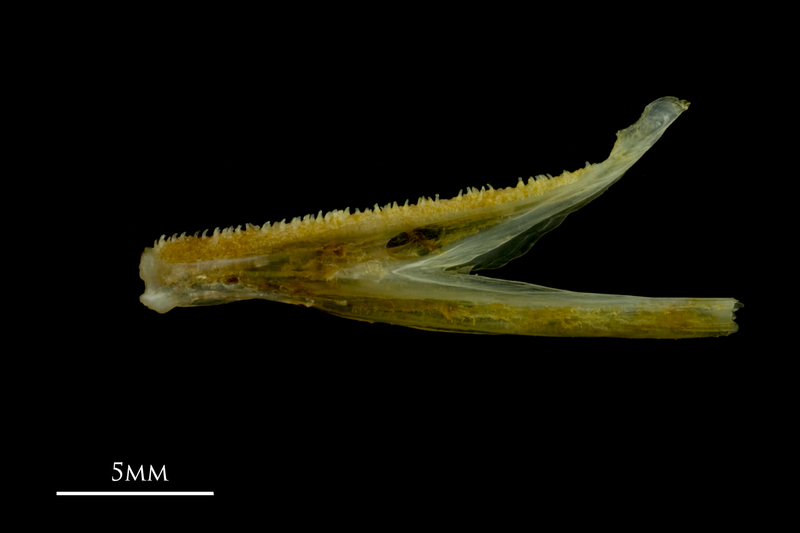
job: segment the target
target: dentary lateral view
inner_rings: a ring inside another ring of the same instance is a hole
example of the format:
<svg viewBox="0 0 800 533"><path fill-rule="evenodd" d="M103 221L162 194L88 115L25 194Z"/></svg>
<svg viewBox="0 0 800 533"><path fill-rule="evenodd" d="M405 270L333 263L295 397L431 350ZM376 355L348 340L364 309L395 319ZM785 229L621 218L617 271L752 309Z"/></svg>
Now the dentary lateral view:
<svg viewBox="0 0 800 533"><path fill-rule="evenodd" d="M737 330L733 312L742 305L732 298L654 298L573 292L513 281L503 281L469 273L474 270L496 268L526 253L540 236L558 226L568 214L587 204L614 183L656 142L671 123L689 106L687 102L668 96L650 103L637 123L617 133L617 140L607 160L554 178L540 176L504 189L469 188L450 200L420 198L416 204L376 206L372 209L323 212L276 223L214 230L212 235L161 237L152 248L145 248L139 270L146 287L140 302L162 314L176 307L212 305L257 298L315 307L342 317L434 330L472 333L647 338L679 338L729 335Z"/></svg>

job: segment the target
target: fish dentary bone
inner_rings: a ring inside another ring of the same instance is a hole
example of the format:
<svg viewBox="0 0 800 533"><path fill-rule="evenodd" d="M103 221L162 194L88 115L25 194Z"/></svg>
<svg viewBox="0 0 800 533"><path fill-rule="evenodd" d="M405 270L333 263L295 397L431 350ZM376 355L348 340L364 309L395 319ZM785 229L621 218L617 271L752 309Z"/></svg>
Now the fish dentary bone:
<svg viewBox="0 0 800 533"><path fill-rule="evenodd" d="M146 285L140 301L162 314L176 307L210 305L257 298L315 307L342 317L441 331L498 334L664 338L719 336L735 332L734 311L742 305L732 298L654 298L573 292L513 281L506 281L468 274L473 270L499 267L527 252L539 237L558 226L566 216L600 195L643 155L689 105L684 101L665 96L649 104L638 122L620 132L608 160L554 177L538 176L504 189L468 188L453 199L421 198L414 204L388 204L361 211L340 210L297 217L290 221L216 230L211 234L163 236L142 254L139 273Z"/></svg>

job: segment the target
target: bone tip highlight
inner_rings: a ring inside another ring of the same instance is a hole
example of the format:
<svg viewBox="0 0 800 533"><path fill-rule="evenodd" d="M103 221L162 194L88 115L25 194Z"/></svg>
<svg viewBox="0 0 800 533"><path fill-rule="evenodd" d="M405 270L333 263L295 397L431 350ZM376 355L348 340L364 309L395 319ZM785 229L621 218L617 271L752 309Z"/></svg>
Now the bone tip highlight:
<svg viewBox="0 0 800 533"><path fill-rule="evenodd" d="M168 294L161 292L146 292L140 296L140 302L150 309L156 311L161 314L165 313L176 307L177 305Z"/></svg>

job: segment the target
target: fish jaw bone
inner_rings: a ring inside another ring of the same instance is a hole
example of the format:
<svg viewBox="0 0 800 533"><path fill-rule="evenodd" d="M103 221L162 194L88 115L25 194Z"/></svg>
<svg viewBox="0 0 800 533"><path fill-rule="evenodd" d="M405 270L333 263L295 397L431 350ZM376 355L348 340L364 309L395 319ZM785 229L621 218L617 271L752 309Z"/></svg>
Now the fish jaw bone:
<svg viewBox="0 0 800 533"><path fill-rule="evenodd" d="M736 330L732 312L741 305L733 299L649 298L578 293L469 275L472 270L496 268L527 252L540 236L558 226L567 215L599 196L647 151L689 104L668 96L649 104L638 122L619 132L608 160L554 178L541 176L505 189L467 189L467 193L448 200L422 198L414 205L388 205L353 213L348 210L299 217L287 223L213 231L213 236L163 238L141 256L140 274L147 287L140 300L147 306L162 313L178 306L210 305L254 298L267 299L319 308L344 317L443 331L571 336L604 336L672 338L729 334Z"/></svg>

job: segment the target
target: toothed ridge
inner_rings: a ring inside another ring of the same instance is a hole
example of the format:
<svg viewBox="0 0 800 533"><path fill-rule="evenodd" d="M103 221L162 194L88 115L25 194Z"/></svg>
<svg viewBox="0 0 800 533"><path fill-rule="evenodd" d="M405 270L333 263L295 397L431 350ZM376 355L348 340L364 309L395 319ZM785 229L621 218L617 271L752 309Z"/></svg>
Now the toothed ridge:
<svg viewBox="0 0 800 533"><path fill-rule="evenodd" d="M209 230L195 232L193 236L187 236L185 232L168 237L164 235L154 241L154 248L159 248L168 243L187 240L192 238L199 239L212 239L216 241L221 236L227 239L245 232L255 231L266 232L272 228L283 230L288 227L295 228L311 224L333 224L337 226L343 223L351 215L349 207L344 210L333 210L323 214L322 209L315 215L311 213L301 217L293 217L289 223L284 219L278 223L272 224L268 221L261 226L246 223L243 230L241 225L227 227L223 229L215 228L211 236L207 235ZM536 187L537 182L546 182L557 179L548 173L528 178L527 182L520 176L516 185L496 190L491 184L487 184L479 189L475 187L466 187L466 192L461 188L456 196L451 199L455 200L476 196L482 201L485 195L506 190L511 193L509 198L514 200L523 198L527 195L526 189ZM428 206L438 206L441 200L439 193L432 197L420 196L416 204L410 204L407 198L403 205L398 205L397 201L388 203L382 207L376 203L372 208L365 208L363 212L358 208L354 209L353 215L370 215L373 211L388 216L399 212L408 213L409 208L424 208ZM559 177L572 178L577 174L565 170ZM586 169L593 165L586 160Z"/></svg>

